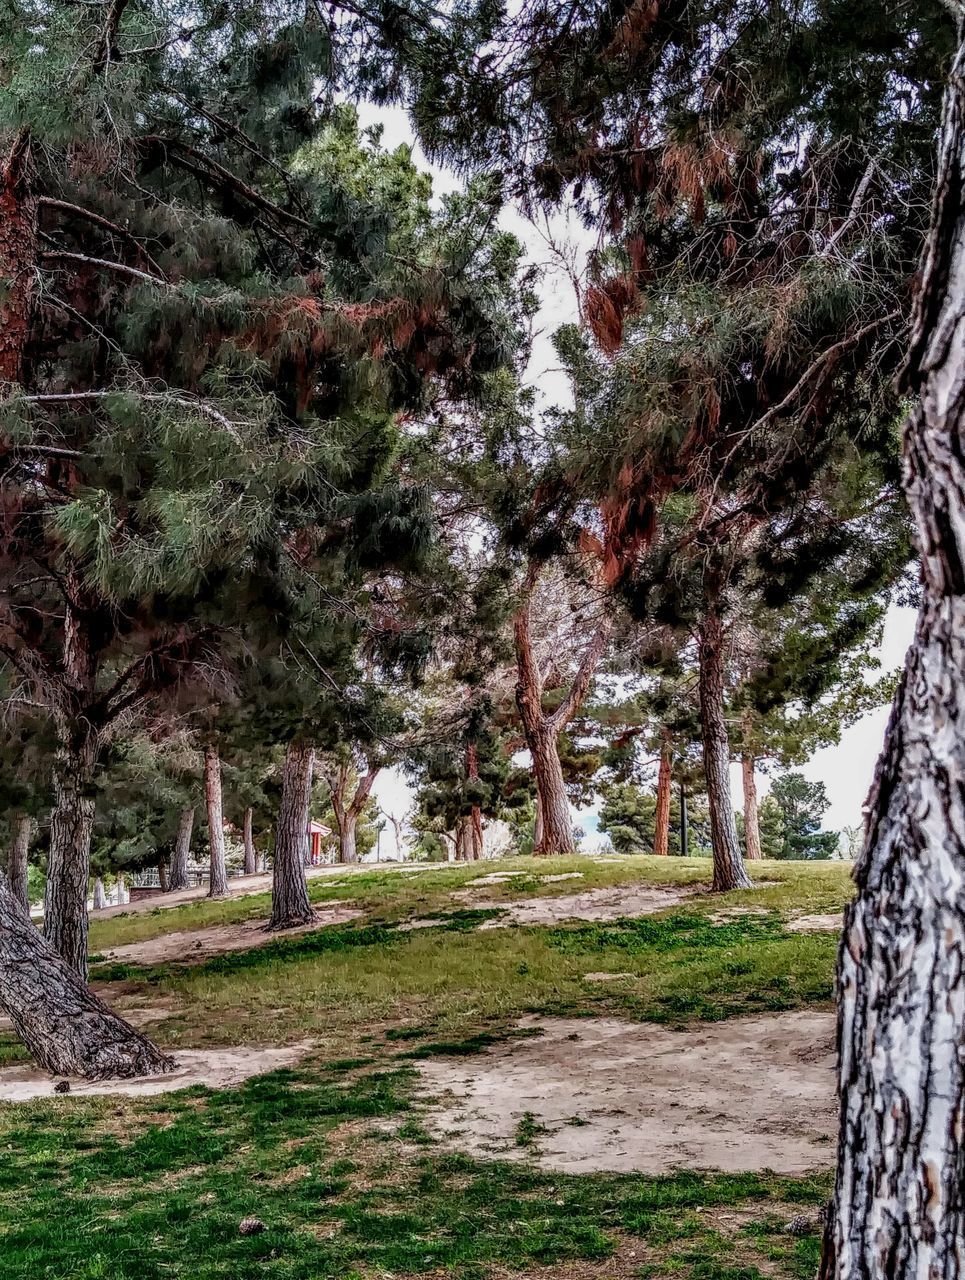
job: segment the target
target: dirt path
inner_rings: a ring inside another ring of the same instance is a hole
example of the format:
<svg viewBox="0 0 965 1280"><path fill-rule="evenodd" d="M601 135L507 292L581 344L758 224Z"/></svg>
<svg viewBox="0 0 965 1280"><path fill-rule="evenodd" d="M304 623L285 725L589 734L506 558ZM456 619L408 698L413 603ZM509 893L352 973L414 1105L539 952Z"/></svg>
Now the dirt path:
<svg viewBox="0 0 965 1280"><path fill-rule="evenodd" d="M568 920L605 921L651 915L678 905L694 895L685 889L618 885L569 894L505 901L481 899L464 891L452 895L480 909L499 909L505 913L500 918L483 922L480 929L503 928L513 925L551 925Z"/></svg>
<svg viewBox="0 0 965 1280"><path fill-rule="evenodd" d="M683 1168L740 1172L766 1169L793 1176L831 1163L837 1122L834 1071L834 1019L831 1013L808 1011L787 1014L737 1018L682 1031L612 1019L539 1019L521 1025L542 1027L543 1035L511 1042L468 1059L429 1059L419 1064L423 1096L439 1103L428 1112L427 1126L453 1150L502 1158L534 1159L545 1168L573 1173L604 1171L662 1174Z"/></svg>
<svg viewBox="0 0 965 1280"><path fill-rule="evenodd" d="M284 938L347 922L363 915L364 911L344 906L317 907L318 922L289 930L281 934L265 932L266 919L191 930L178 931L143 941L120 945L103 952L105 959L147 965L174 961L183 964L197 964L219 954L253 949Z"/></svg>
<svg viewBox="0 0 965 1280"><path fill-rule="evenodd" d="M230 1049L201 1050L184 1050L176 1053L177 1071L167 1075L135 1078L131 1080L93 1082L72 1078L70 1092L64 1096L65 1103L76 1097L104 1095L147 1096L165 1093L201 1084L213 1088L234 1087L250 1077L293 1065L312 1048L307 1042L286 1048L272 1049L242 1047ZM37 1098L54 1097L56 1078L32 1066L16 1066L0 1070L0 1103L15 1103Z"/></svg>

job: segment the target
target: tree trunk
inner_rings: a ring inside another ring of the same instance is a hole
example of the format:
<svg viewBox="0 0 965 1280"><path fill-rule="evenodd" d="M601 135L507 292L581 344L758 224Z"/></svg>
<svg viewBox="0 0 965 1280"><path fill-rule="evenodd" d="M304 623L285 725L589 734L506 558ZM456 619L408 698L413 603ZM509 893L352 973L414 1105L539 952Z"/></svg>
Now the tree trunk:
<svg viewBox="0 0 965 1280"><path fill-rule="evenodd" d="M748 860L761 860L763 856L760 837L758 805L758 800L755 775L755 761L753 756L746 754L742 757L742 770L746 855Z"/></svg>
<svg viewBox="0 0 965 1280"><path fill-rule="evenodd" d="M575 848L570 811L558 749L556 735L548 730L534 736L530 743L534 772L537 782L542 820L541 842L533 847L536 856L548 856L574 854Z"/></svg>
<svg viewBox="0 0 965 1280"><path fill-rule="evenodd" d="M108 904L107 898L102 878L98 876L94 879L92 909L96 911L106 908Z"/></svg>
<svg viewBox="0 0 965 1280"><path fill-rule="evenodd" d="M162 893L168 892L169 888L168 871L167 864L164 859L160 859L157 864L158 877L159 881L159 886Z"/></svg>
<svg viewBox="0 0 965 1280"><path fill-rule="evenodd" d="M30 133L24 128L18 132L0 170L0 276L5 282L0 299L0 384L9 384L0 394L7 395L10 388L23 382L25 357L28 348L34 309L37 280L37 203L31 189Z"/></svg>
<svg viewBox="0 0 965 1280"><path fill-rule="evenodd" d="M723 628L719 612L712 597L707 599L701 629L699 651L699 686L704 765L713 851L713 890L720 891L753 887L743 864L730 789L730 747L725 715Z"/></svg>
<svg viewBox="0 0 965 1280"><path fill-rule="evenodd" d="M127 889L125 876L122 872L118 872L116 879L116 901L118 905L122 905L129 901L129 897Z"/></svg>
<svg viewBox="0 0 965 1280"><path fill-rule="evenodd" d="M356 844L357 814L347 810L342 819L339 831L339 852L338 859L340 863L353 864L358 861Z"/></svg>
<svg viewBox="0 0 965 1280"><path fill-rule="evenodd" d="M229 895L226 870L220 759L217 748L210 744L205 747L204 760L204 778L210 853L210 873L208 898L223 898Z"/></svg>
<svg viewBox="0 0 965 1280"><path fill-rule="evenodd" d="M917 630L896 699L869 800L865 847L855 870L857 896L846 912L838 973L839 1080L841 1103L837 1179L821 1271L826 1280L952 1280L965 1274L965 981L965 786L965 366L965 45L959 50L946 101L936 202L915 313L905 386L922 397L905 431L905 483L922 558L923 597Z"/></svg>
<svg viewBox="0 0 965 1280"><path fill-rule="evenodd" d="M11 894L28 916L30 908L28 884L28 866L29 848L33 834L34 824L32 817L24 813L16 813L13 818L13 829L7 864L7 877Z"/></svg>
<svg viewBox="0 0 965 1280"><path fill-rule="evenodd" d="M534 852L537 847L541 847L544 839L543 828L543 812L542 799L537 785L536 795L533 846Z"/></svg>
<svg viewBox="0 0 965 1280"><path fill-rule="evenodd" d="M253 810L251 806L245 809L243 824L244 860L244 875L252 875L256 873L258 860L253 835Z"/></svg>
<svg viewBox="0 0 965 1280"><path fill-rule="evenodd" d="M689 819L686 788L683 781L680 781L680 837L681 857L689 857Z"/></svg>
<svg viewBox="0 0 965 1280"><path fill-rule="evenodd" d="M17 1033L39 1065L52 1074L81 1076L92 1080L162 1074L175 1069L175 1063L95 997L73 968L52 951L0 880L0 1006L10 1018Z"/></svg>
<svg viewBox="0 0 965 1280"><path fill-rule="evenodd" d="M89 863L95 804L92 792L93 770L96 747L88 733L83 742L62 744L56 751L53 773L54 806L51 815L44 912L44 935L55 952L71 966L81 979L87 979L87 960Z"/></svg>
<svg viewBox="0 0 965 1280"><path fill-rule="evenodd" d="M272 894L272 913L267 929L275 931L312 923L317 917L309 901L305 871L309 848L308 834L314 752L310 745L292 742L287 747L276 830Z"/></svg>
<svg viewBox="0 0 965 1280"><path fill-rule="evenodd" d="M195 815L194 807L182 810L179 819L179 823L171 858L168 886L170 892L183 890L189 888L188 868Z"/></svg>
<svg viewBox="0 0 965 1280"><path fill-rule="evenodd" d="M658 778L655 819L655 832L653 852L658 856L667 856L669 847L669 832L672 780L672 756L670 744L666 732L663 736Z"/></svg>

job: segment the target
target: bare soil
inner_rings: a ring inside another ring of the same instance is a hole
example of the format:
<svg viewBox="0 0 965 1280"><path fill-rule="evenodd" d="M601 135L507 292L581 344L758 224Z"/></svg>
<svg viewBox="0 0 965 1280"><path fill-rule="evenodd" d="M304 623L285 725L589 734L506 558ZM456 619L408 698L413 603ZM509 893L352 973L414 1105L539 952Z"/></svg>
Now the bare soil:
<svg viewBox="0 0 965 1280"><path fill-rule="evenodd" d="M832 913L803 915L791 920L786 927L789 932L825 932L840 933L843 928L843 913L839 911Z"/></svg>
<svg viewBox="0 0 965 1280"><path fill-rule="evenodd" d="M456 894L452 896L472 901L473 906L482 909L499 908L505 913L502 917L482 923L481 929L500 928L516 925L550 925L569 920L604 921L645 916L669 909L685 901L691 894L676 888L625 886L612 886L575 893L507 901L481 900L472 895Z"/></svg>
<svg viewBox="0 0 965 1280"><path fill-rule="evenodd" d="M282 938L315 931L327 926L341 924L365 914L360 910L340 904L336 907L317 907L318 922L277 933L265 933L266 919L199 929L178 931L151 939L117 946L103 953L108 960L148 965L174 961L183 964L197 964L217 955L235 951L251 950Z"/></svg>
<svg viewBox="0 0 965 1280"><path fill-rule="evenodd" d="M178 1051L176 1055L178 1070L171 1074L122 1080L90 1082L79 1078L70 1078L71 1089L63 1099L104 1095L147 1096L171 1092L197 1085L219 1088L232 1087L251 1077L293 1065L312 1047L304 1043L286 1048L267 1049L243 1047L228 1049ZM32 1099L57 1096L53 1087L58 1079L32 1066L15 1066L0 1070L0 1102L17 1103Z"/></svg>
<svg viewBox="0 0 965 1280"><path fill-rule="evenodd" d="M424 1097L436 1102L427 1115L427 1127L450 1148L479 1156L534 1159L545 1168L570 1173L637 1171L658 1176L682 1168L736 1172L768 1170L794 1176L830 1164L837 1121L834 1064L834 1016L826 1012L805 1011L739 1018L680 1031L614 1019L534 1019L520 1025L541 1028L543 1035L511 1041L468 1059L431 1058L418 1064ZM519 1124L537 1132L532 1144L518 1146Z"/></svg>

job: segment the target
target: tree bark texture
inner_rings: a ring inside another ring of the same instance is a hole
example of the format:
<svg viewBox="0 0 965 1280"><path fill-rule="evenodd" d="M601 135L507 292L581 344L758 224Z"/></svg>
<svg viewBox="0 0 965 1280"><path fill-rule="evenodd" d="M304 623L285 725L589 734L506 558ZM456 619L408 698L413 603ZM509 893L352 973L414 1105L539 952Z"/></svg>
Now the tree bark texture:
<svg viewBox="0 0 965 1280"><path fill-rule="evenodd" d="M50 821L50 836L44 906L44 934L49 944L74 970L83 980L87 977L87 961L89 864L95 805L92 789L96 747L89 733L83 743L69 742L57 748L53 772L54 805Z"/></svg>
<svg viewBox="0 0 965 1280"><path fill-rule="evenodd" d="M760 837L758 799L755 775L755 761L753 756L746 754L742 758L742 773L746 854L748 861L761 860L763 856Z"/></svg>
<svg viewBox="0 0 965 1280"><path fill-rule="evenodd" d="M34 819L28 814L21 812L14 814L12 821L12 836L8 854L6 873L10 892L25 913L29 915L28 864L29 850L34 828Z"/></svg>
<svg viewBox="0 0 965 1280"><path fill-rule="evenodd" d="M559 736L583 704L596 668L608 643L612 625L609 617L603 618L591 636L569 689L559 705L551 714L543 709L543 677L533 651L531 631L532 591L536 581L536 573L531 569L524 591L524 599L513 620L517 673L516 700L537 786L538 804L533 853L539 856L570 854L576 851L558 747Z"/></svg>
<svg viewBox="0 0 965 1280"><path fill-rule="evenodd" d="M699 674L700 708L705 775L713 851L713 889L721 891L753 887L743 864L730 789L730 746L725 714L724 663L724 630L719 612L712 598L706 602L699 640Z"/></svg>
<svg viewBox="0 0 965 1280"><path fill-rule="evenodd" d="M258 858L253 835L253 810L250 806L245 809L243 823L244 861L244 874L253 876L257 871Z"/></svg>
<svg viewBox="0 0 965 1280"><path fill-rule="evenodd" d="M656 856L667 856L669 848L669 831L672 783L672 753L670 743L666 734L664 734L661 749L656 800L654 846L653 851Z"/></svg>
<svg viewBox="0 0 965 1280"><path fill-rule="evenodd" d="M94 1080L161 1074L175 1069L175 1063L93 995L76 971L48 946L0 879L0 1005L39 1066L57 1075L75 1075Z"/></svg>
<svg viewBox="0 0 965 1280"><path fill-rule="evenodd" d="M226 867L220 758L216 747L209 743L205 748L204 759L204 779L210 854L210 872L208 898L223 898L229 895Z"/></svg>
<svg viewBox="0 0 965 1280"><path fill-rule="evenodd" d="M195 810L192 806L181 811L178 827L172 852L168 882L168 889L172 892L189 888L189 879L188 868L195 815Z"/></svg>
<svg viewBox="0 0 965 1280"><path fill-rule="evenodd" d="M905 386L921 396L904 432L905 482L922 559L923 602L869 800L865 846L855 870L857 896L847 910L838 966L838 1015L840 1124L836 1186L821 1272L825 1280L957 1280L965 1274L965 716L965 114L965 44L958 54L947 94L936 199L913 326Z"/></svg>
<svg viewBox="0 0 965 1280"><path fill-rule="evenodd" d="M317 918L309 900L305 871L309 850L308 832L314 751L310 745L292 742L287 746L276 829L272 892L272 914L267 928L273 932L311 923Z"/></svg>
<svg viewBox="0 0 965 1280"><path fill-rule="evenodd" d="M16 385L23 382L25 358L29 342L35 302L38 250L37 204L30 185L31 160L29 132L23 128L14 139L0 169L0 277L4 282L3 296L0 300L0 383ZM0 388L0 397L9 393Z"/></svg>

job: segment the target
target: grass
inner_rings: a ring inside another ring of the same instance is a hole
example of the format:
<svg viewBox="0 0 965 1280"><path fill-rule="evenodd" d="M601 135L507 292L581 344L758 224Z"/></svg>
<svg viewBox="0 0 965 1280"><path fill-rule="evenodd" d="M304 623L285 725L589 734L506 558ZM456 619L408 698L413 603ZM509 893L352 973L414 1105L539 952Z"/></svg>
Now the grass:
<svg viewBox="0 0 965 1280"><path fill-rule="evenodd" d="M99 962L94 975L118 1006L159 1002L170 1013L151 1030L168 1047L313 1040L312 1060L229 1091L190 1090L154 1099L61 1099L0 1109L0 1280L255 1280L377 1280L388 1275L473 1280L560 1266L569 1280L612 1273L640 1280L754 1280L811 1276L816 1263L818 1236L790 1237L783 1225L801 1206L816 1212L828 1197L828 1180L681 1173L665 1178L553 1175L530 1167L542 1132L537 1117L523 1113L514 1138L520 1162L486 1163L442 1152L423 1124L414 1063L438 1055L464 1059L521 1033L519 1019L526 1014L611 1015L673 1024L829 1002L837 938L787 931L789 916L838 910L851 892L845 867L765 864L755 874L773 883L752 892L721 896L696 892L709 876L706 861L634 858L611 864L576 858L554 861L545 872L579 871L584 879L543 884L543 866L522 860L499 867L526 871L511 882L466 889L479 867L443 867L407 874L376 869L312 882L315 901L351 901L365 912L361 919L184 966ZM478 930L503 901L643 882L694 886L694 897L667 912L640 920ZM267 914L267 895L122 916L93 923L92 950ZM1 1035L0 1066L22 1056L14 1038ZM241 1237L238 1222L255 1215L266 1230ZM397 924L417 917L434 921L430 928L401 932ZM616 983L587 982L589 972L630 975Z"/></svg>
<svg viewBox="0 0 965 1280"><path fill-rule="evenodd" d="M0 1140L7 1155L0 1169L0 1277L84 1280L160 1280L164 1277L307 1280L443 1273L455 1280L483 1280L492 1266L517 1271L572 1260L606 1260L629 1235L637 1241L643 1276L752 1277L764 1272L708 1270L708 1258L733 1256L734 1242L721 1234L717 1215L728 1208L755 1224L739 1234L739 1254L796 1277L801 1243L784 1236L775 1207L822 1205L828 1190L825 1179L779 1179L767 1175L569 1176L541 1173L521 1164L482 1163L438 1152L412 1112L407 1070L370 1070L335 1083L312 1067L269 1075L230 1092L191 1091L152 1101L47 1102L11 1109L0 1116ZM519 1145L530 1146L540 1129L531 1116L520 1124ZM237 1226L246 1215L260 1218L264 1232L241 1237ZM645 1269L658 1252L673 1266L670 1271Z"/></svg>

